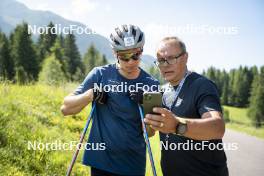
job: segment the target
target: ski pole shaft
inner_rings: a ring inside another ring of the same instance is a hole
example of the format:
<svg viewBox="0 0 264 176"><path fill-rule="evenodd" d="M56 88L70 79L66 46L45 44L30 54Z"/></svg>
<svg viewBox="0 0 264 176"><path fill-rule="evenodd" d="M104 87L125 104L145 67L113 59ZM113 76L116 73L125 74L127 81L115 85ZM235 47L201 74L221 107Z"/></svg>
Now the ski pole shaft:
<svg viewBox="0 0 264 176"><path fill-rule="evenodd" d="M82 144L84 138L90 123L91 119L92 119L92 115L95 108L95 102L92 106L92 107L91 111L89 115L86 123L82 133L80 137L79 144L78 142L77 148L74 154L70 164L68 168L66 176L70 176L72 170L78 155Z"/></svg>
<svg viewBox="0 0 264 176"><path fill-rule="evenodd" d="M153 175L154 176L156 176L156 170L153 157L150 144L147 131L145 122L144 121L144 114L142 108L140 104L138 104L138 106L140 113L141 121L142 123L144 136L148 151L149 156L152 169Z"/></svg>

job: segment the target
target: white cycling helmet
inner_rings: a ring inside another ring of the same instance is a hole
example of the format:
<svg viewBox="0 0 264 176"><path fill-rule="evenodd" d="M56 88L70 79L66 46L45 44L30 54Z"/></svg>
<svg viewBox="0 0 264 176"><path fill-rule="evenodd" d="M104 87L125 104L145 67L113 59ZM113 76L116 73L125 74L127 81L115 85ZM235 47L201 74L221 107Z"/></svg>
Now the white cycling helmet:
<svg viewBox="0 0 264 176"><path fill-rule="evenodd" d="M119 51L137 48L143 48L145 41L144 33L141 31L139 27L133 25L127 24L129 25L123 25L119 27L115 28L114 33L113 31L110 35L111 42L111 46L114 51Z"/></svg>

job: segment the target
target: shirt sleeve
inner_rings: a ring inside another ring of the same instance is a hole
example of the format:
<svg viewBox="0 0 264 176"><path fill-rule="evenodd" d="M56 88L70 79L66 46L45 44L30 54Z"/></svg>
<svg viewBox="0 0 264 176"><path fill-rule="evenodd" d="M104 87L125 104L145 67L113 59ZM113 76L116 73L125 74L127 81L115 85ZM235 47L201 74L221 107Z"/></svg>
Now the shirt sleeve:
<svg viewBox="0 0 264 176"><path fill-rule="evenodd" d="M217 111L222 112L221 103L220 105L220 100L217 88L215 84L212 81L208 80L203 80L205 81L201 81L201 83L198 89L198 91L195 97L196 97L196 107L200 116L201 116L206 112L213 111Z"/></svg>
<svg viewBox="0 0 264 176"><path fill-rule="evenodd" d="M99 69L96 67L92 69L89 73L84 80L74 92L75 95L81 94L88 90L89 89L93 88L94 87L94 83L99 83L101 78L101 75Z"/></svg>

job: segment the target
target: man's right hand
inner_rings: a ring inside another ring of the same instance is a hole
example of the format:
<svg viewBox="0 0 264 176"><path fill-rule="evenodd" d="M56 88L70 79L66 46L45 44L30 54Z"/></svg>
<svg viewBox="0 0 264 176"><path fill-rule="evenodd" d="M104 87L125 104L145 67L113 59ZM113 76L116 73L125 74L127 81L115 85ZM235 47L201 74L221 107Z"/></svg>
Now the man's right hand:
<svg viewBox="0 0 264 176"><path fill-rule="evenodd" d="M129 92L129 95L130 99L136 103L143 104L143 95L144 91L142 89L138 89L138 91L133 91Z"/></svg>

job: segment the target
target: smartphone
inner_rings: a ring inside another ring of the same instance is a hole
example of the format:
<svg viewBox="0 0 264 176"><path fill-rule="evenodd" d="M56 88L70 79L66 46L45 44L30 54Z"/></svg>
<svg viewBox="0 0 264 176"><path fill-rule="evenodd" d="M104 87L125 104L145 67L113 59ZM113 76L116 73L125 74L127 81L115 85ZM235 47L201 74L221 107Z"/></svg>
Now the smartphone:
<svg viewBox="0 0 264 176"><path fill-rule="evenodd" d="M157 114L159 113L154 113L153 110L154 107L162 107L162 94L159 92L144 92L143 97L143 104L144 112L145 116L147 114Z"/></svg>

